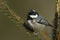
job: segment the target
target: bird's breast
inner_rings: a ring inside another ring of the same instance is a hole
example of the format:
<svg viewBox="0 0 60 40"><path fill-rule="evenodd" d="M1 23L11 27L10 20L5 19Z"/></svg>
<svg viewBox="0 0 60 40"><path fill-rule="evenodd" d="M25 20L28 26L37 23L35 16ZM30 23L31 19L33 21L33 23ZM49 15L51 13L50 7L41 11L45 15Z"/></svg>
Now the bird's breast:
<svg viewBox="0 0 60 40"><path fill-rule="evenodd" d="M37 23L34 19L33 21L30 21L29 23L32 28L36 30L43 30L45 27L45 25Z"/></svg>

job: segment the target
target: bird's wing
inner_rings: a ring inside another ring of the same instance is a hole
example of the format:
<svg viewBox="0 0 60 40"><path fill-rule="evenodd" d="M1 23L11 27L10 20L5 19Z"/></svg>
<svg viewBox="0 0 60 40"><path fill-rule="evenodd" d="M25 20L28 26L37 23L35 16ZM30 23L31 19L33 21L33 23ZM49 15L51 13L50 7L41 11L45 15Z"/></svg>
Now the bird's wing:
<svg viewBox="0 0 60 40"><path fill-rule="evenodd" d="M37 19L36 17L36 21L40 24L46 25L49 26L54 27L54 25L51 25L46 19L41 16L40 15Z"/></svg>
<svg viewBox="0 0 60 40"><path fill-rule="evenodd" d="M36 20L38 23L48 25L48 21L41 16L40 15L37 19L36 17Z"/></svg>

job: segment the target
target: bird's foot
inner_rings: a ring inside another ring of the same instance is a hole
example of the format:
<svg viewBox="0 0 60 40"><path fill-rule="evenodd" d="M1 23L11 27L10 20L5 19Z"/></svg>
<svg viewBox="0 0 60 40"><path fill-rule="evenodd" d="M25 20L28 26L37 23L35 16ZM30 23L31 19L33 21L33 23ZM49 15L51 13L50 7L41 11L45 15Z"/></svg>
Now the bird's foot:
<svg viewBox="0 0 60 40"><path fill-rule="evenodd" d="M33 33L36 37L38 34L38 32L33 32Z"/></svg>

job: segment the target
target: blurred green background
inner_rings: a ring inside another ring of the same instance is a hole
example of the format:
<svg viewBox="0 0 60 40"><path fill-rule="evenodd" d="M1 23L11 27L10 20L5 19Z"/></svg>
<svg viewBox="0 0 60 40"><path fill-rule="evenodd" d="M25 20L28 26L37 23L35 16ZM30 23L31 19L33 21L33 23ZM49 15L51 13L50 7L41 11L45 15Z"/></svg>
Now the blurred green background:
<svg viewBox="0 0 60 40"><path fill-rule="evenodd" d="M28 12L30 9L34 9L40 14L44 17L52 24L54 17L56 9L56 0L3 0L6 1L10 8L14 10L14 12L16 12L18 16L23 17L21 18L25 20L26 18L26 16ZM22 24L21 23L19 27L16 27L16 25L19 25L14 22L11 22L11 19L10 19L6 16L4 14L0 13L0 40L38 40L38 38L37 37L30 34L27 34L24 30L24 28Z"/></svg>

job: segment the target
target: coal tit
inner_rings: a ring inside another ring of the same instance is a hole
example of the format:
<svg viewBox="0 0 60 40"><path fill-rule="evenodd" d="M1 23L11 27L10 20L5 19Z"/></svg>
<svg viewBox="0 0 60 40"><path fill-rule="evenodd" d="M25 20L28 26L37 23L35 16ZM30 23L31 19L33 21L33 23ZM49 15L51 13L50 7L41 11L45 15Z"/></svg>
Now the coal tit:
<svg viewBox="0 0 60 40"><path fill-rule="evenodd" d="M35 35L37 35L39 31L41 31L47 26L54 27L50 24L49 23L45 18L44 18L40 15L34 10L30 10L30 12L28 12L27 19L27 21L25 23L27 27L30 31L34 32Z"/></svg>

